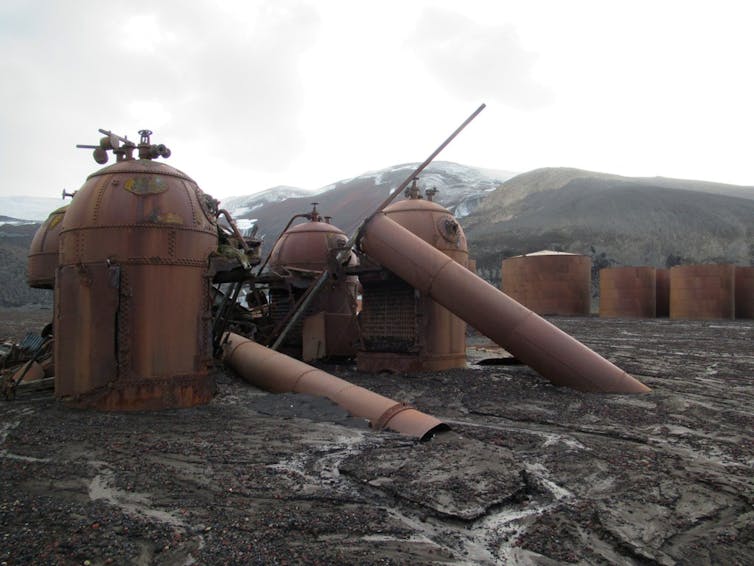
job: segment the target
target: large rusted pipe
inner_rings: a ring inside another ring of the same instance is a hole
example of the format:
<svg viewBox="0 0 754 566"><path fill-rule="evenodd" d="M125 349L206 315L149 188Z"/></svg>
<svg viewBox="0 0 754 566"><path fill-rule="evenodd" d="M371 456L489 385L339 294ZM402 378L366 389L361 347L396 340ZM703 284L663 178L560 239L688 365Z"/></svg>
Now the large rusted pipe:
<svg viewBox="0 0 754 566"><path fill-rule="evenodd" d="M555 384L568 386L581 391L620 393L648 393L649 388L530 310L515 301L446 255L425 242L383 214L378 212L367 222L361 232L360 246L365 253L418 290L428 295Z"/></svg>
<svg viewBox="0 0 754 566"><path fill-rule="evenodd" d="M262 389L276 393L293 392L328 398L354 416L368 419L372 428L379 429L385 428L424 440L432 433L446 427L440 420L408 406L353 384L285 355L260 345L237 334L229 333L223 356L223 361L248 382Z"/></svg>

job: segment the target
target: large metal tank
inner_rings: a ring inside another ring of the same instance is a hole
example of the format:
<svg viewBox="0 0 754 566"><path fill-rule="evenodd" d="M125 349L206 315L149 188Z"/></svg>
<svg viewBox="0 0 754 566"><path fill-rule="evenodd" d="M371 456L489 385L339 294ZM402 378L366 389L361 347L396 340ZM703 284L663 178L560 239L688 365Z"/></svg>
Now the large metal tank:
<svg viewBox="0 0 754 566"><path fill-rule="evenodd" d="M744 319L754 319L754 266L748 267L740 266L736 266L735 271L735 317Z"/></svg>
<svg viewBox="0 0 754 566"><path fill-rule="evenodd" d="M734 304L735 266L730 264L702 264L694 265L674 266L670 271L670 319L733 319L735 314Z"/></svg>
<svg viewBox="0 0 754 566"><path fill-rule="evenodd" d="M656 317L669 317L670 301L670 269L657 268L655 273L656 281Z"/></svg>
<svg viewBox="0 0 754 566"><path fill-rule="evenodd" d="M591 260L588 256L544 250L539 252L508 258L502 261L502 291L516 301L540 315L586 316L590 314L591 306Z"/></svg>
<svg viewBox="0 0 754 566"><path fill-rule="evenodd" d="M348 239L345 233L319 214L315 204L311 213L299 215L309 220L286 229L272 248L268 264L270 272L281 278L270 283L270 313L275 324L283 324L296 303L325 269L334 275L309 305L305 313L288 333L282 344L282 349L296 357L302 357L307 361L323 357L355 355L358 343L356 324L358 277L343 275L342 266L335 265L337 252L346 246ZM344 264L353 266L357 261L355 255L351 254Z"/></svg>
<svg viewBox="0 0 754 566"><path fill-rule="evenodd" d="M63 226L62 221L68 207L64 206L52 212L36 232L31 243L28 256L27 271L27 282L30 287L45 289L54 289L55 273L58 266L59 242L59 235Z"/></svg>
<svg viewBox="0 0 754 566"><path fill-rule="evenodd" d="M208 401L215 392L214 380L208 370L212 359L210 296L207 259L218 247L216 219L211 210L214 204L184 172L150 159L157 154L170 155L166 147L149 144L149 131L140 131L139 159L132 159L133 143L118 152L118 162L91 174L68 206L60 236L60 263L56 287L55 348L56 370L55 395L80 405L109 410L132 410L190 406ZM95 149L95 157L102 163L105 157Z"/></svg>
<svg viewBox="0 0 754 566"><path fill-rule="evenodd" d="M600 297L599 311L600 317L635 318L654 318L656 314L656 272L654 267L619 267L602 269L599 273Z"/></svg>
<svg viewBox="0 0 754 566"><path fill-rule="evenodd" d="M360 323L366 350L358 353L357 360L359 369L366 371L434 371L457 367L464 367L466 363L465 322L438 303L388 272L383 270L379 272L365 272L360 277L363 288L363 304ZM408 192L409 198L386 207L383 214L463 266L468 266L468 251L466 238L460 225L449 211L437 203L420 197L415 186Z"/></svg>

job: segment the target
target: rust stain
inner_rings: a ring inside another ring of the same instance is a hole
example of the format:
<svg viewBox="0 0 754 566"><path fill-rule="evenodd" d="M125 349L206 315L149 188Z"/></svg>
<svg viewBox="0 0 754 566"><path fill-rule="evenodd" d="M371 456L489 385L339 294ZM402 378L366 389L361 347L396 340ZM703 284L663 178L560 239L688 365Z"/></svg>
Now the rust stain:
<svg viewBox="0 0 754 566"><path fill-rule="evenodd" d="M123 188L127 191L140 196L154 194L159 194L168 190L168 185L161 177L153 175L145 175L141 176L128 178L125 182Z"/></svg>
<svg viewBox="0 0 754 566"><path fill-rule="evenodd" d="M185 222L182 217L175 213L169 212L160 214L155 217L155 222L162 224L168 224L181 225Z"/></svg>

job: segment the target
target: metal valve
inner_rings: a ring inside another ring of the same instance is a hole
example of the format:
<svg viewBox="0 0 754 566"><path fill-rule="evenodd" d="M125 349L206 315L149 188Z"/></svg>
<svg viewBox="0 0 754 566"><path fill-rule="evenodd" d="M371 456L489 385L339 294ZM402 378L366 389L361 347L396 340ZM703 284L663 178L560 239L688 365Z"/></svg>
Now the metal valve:
<svg viewBox="0 0 754 566"><path fill-rule="evenodd" d="M171 154L171 150L163 144L150 144L150 137L153 132L147 129L139 130L140 140L138 145L128 139L127 137L118 135L108 130L100 129L98 131L106 137L101 138L98 145L77 144L76 148L85 148L93 150L93 156L96 162L102 165L108 162L109 157L107 152L112 151L116 156L116 161L130 160L134 159L133 154L134 150L138 148L138 157L141 159L154 159L158 157L168 158Z"/></svg>

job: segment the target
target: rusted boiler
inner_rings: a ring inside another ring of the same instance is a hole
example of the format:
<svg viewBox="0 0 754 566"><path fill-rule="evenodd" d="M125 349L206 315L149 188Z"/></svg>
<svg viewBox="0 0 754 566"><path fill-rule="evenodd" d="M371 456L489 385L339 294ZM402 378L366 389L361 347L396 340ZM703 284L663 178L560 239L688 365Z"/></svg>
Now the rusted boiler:
<svg viewBox="0 0 754 566"><path fill-rule="evenodd" d="M539 252L508 258L502 261L502 291L518 302L540 315L587 316L591 310L591 260L588 256L544 250Z"/></svg>
<svg viewBox="0 0 754 566"><path fill-rule="evenodd" d="M358 277L343 273L343 268L358 263L354 253L350 253L341 266L336 264L336 256L346 245L348 238L341 230L319 214L315 202L311 213L299 215L308 221L288 227L281 235L272 249L269 260L269 271L277 277L270 280L270 315L274 323L279 326L285 325L289 315L316 279L326 270L341 275L329 279L326 285L309 305L301 318L286 335L279 349L308 361L314 359L333 356L355 356L358 340L358 332L356 322Z"/></svg>
<svg viewBox="0 0 754 566"><path fill-rule="evenodd" d="M59 236L63 226L62 221L68 206L64 206L52 212L35 233L30 246L27 265L27 282L30 287L45 289L54 289L55 275L58 266L59 242Z"/></svg>
<svg viewBox="0 0 754 566"><path fill-rule="evenodd" d="M599 317L639 318L654 318L656 314L656 275L655 268L646 266L640 267L627 267L602 268L599 273L600 294Z"/></svg>
<svg viewBox="0 0 754 566"><path fill-rule="evenodd" d="M54 323L56 371L55 395L78 405L110 410L131 410L189 406L209 401L216 387L208 369L212 358L211 343L210 282L207 274L209 257L219 246L213 199L204 194L188 175L153 159L171 154L164 146L150 144L151 131L141 130L139 145L109 133L94 150L96 161L105 163L108 149L117 155L117 162L90 175L69 205L60 230L59 264L55 294L57 309Z"/></svg>
<svg viewBox="0 0 754 566"><path fill-rule="evenodd" d="M670 269L670 319L734 319L735 309L734 303L735 299L735 266L730 264L700 264L676 266Z"/></svg>
<svg viewBox="0 0 754 566"><path fill-rule="evenodd" d="M360 274L363 301L360 322L365 348L357 354L357 367L363 371L375 372L384 370L397 371L433 371L466 366L465 337L466 323L434 300L425 292L419 291L387 269L365 269ZM422 198L415 183L407 192L407 199L390 205L383 210L384 215L460 265L467 267L468 253L466 238L460 225L449 211L431 200L433 190L427 191L429 198Z"/></svg>

